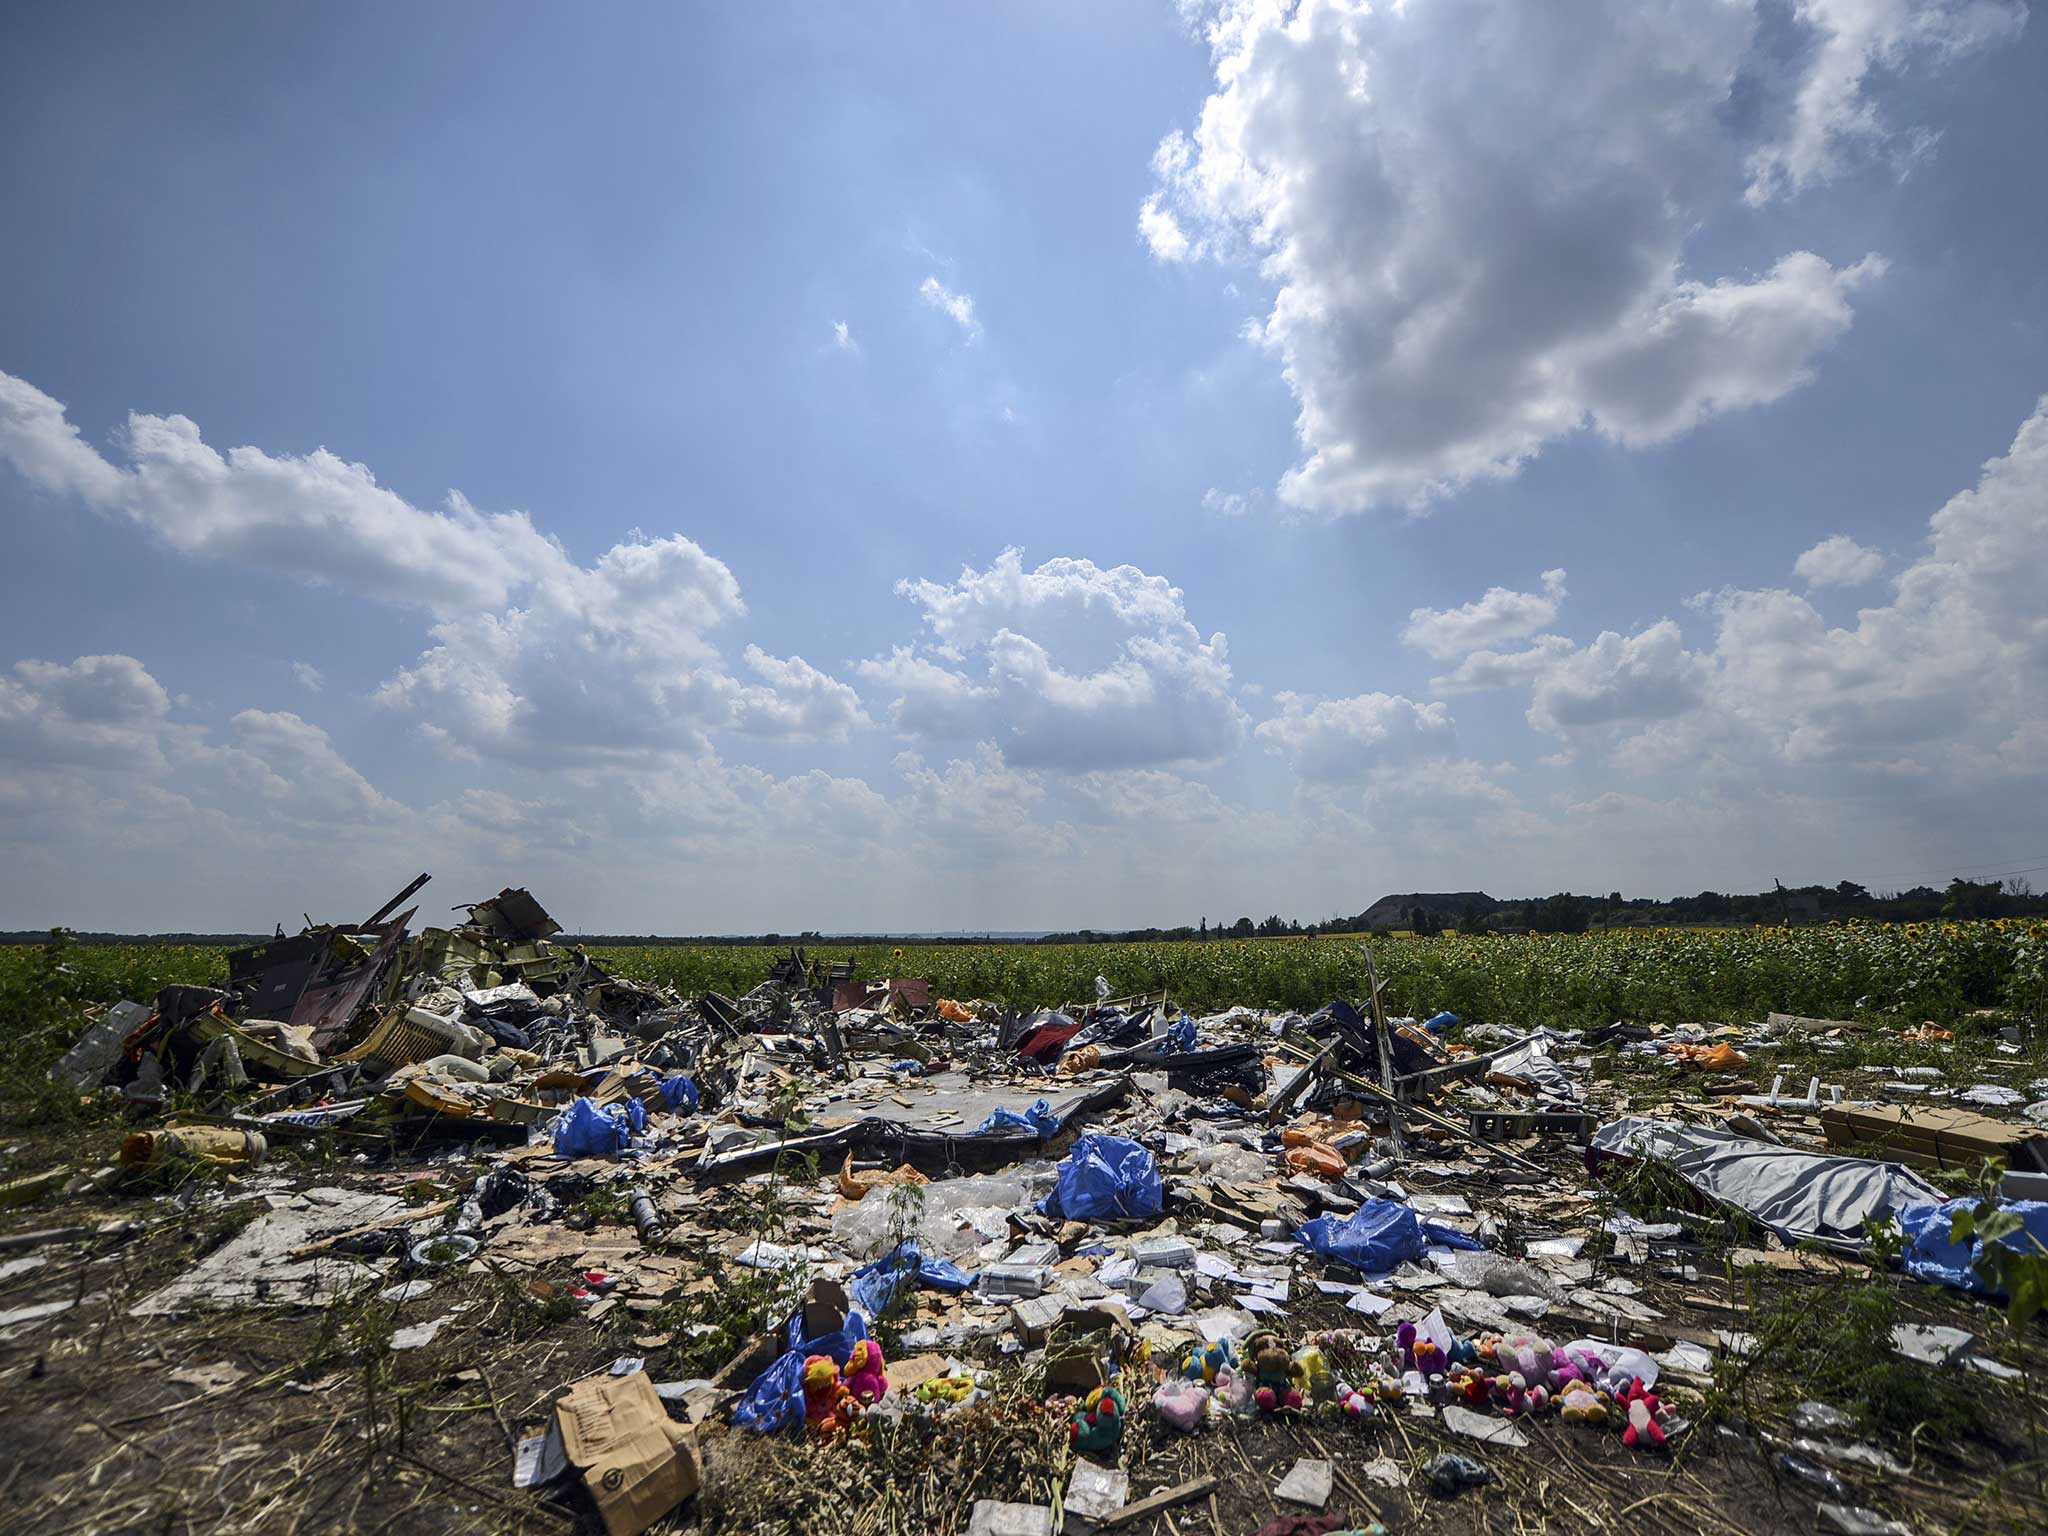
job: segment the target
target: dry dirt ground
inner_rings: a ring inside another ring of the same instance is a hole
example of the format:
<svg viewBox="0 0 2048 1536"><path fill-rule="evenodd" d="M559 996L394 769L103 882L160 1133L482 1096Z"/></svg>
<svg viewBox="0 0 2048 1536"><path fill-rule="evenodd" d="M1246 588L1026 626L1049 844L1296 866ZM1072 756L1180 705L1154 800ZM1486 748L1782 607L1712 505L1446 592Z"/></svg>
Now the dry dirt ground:
<svg viewBox="0 0 2048 1536"><path fill-rule="evenodd" d="M541 1279L485 1272L438 1278L427 1297L390 1303L369 1287L325 1309L247 1308L168 1319L131 1317L132 1305L236 1233L258 1207L233 1181L209 1174L0 1213L0 1239L57 1227L86 1227L86 1238L0 1249L0 1311L69 1300L67 1311L0 1330L0 1498L10 1532L600 1532L596 1509L572 1475L544 1491L513 1488L514 1444L545 1426L553 1399L567 1383L635 1355L657 1382L709 1376L768 1305L761 1284L701 1239L670 1241L683 1280L663 1302L589 1317L566 1264ZM1666 1382L1665 1399L1692 1424L1663 1455L1625 1449L1614 1433L1527 1419L1528 1450L1481 1447L1404 1413L1363 1425L1314 1416L1220 1422L1184 1437L1135 1412L1121 1452L1134 1498L1208 1474L1214 1493L1121 1528L1143 1534L1245 1536L1293 1510L1270 1492L1299 1456L1327 1457L1337 1470L1330 1510L1395 1532L1746 1533L1813 1531L1822 1499L1878 1509L1914 1533L2048 1531L2048 1434L2040 1385L2048 1366L2042 1326L2013 1335L1995 1307L1855 1263L1804 1273L1731 1269L1736 1236L1702 1221L1687 1252L1630 1271L1662 1321L1621 1337L1750 1335L1752 1352L1691 1383ZM977 1498L1051 1504L1072 1467L1063 1414L1046 1409L1028 1361L991 1362L990 1400L939 1420L907 1419L831 1445L703 1425L704 1491L656 1531L961 1533ZM405 1160L326 1141L281 1149L263 1173L437 1201L479 1170L475 1163ZM1862 1419L1835 1439L1875 1444L1906 1470L1837 1465L1844 1498L1781 1470L1793 1404L1820 1395ZM1904 1322L1948 1323L1979 1336L1978 1352L2021 1372L2020 1380L1894 1362L1870 1342ZM106 1155L121 1128L105 1122L40 1133L17 1125L3 1137L7 1173ZM1454 1182L1477 1210L1586 1186L1577 1148L1533 1141L1524 1148L1554 1175L1544 1183L1496 1184L1483 1174ZM744 1186L702 1196L699 1230L805 1232L805 1221ZM1448 1499L1429 1493L1420 1466L1443 1449L1476 1455L1492 1481ZM1298 1284L1292 1335L1360 1321ZM597 1198L577 1213L595 1240L632 1240L622 1209ZM916 1311L886 1320L885 1341L941 1315L945 1299L922 1293ZM454 1313L421 1347L394 1348L402 1329ZM1625 1079L1600 1090L1644 1104L1663 1088ZM1398 1488L1372 1482L1363 1468L1385 1456L1405 1474Z"/></svg>

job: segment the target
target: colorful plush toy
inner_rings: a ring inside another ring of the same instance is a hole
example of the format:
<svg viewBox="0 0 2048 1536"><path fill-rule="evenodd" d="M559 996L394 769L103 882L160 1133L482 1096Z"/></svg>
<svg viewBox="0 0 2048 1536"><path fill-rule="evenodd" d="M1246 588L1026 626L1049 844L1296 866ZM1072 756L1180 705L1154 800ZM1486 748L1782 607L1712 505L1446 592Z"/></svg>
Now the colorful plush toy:
<svg viewBox="0 0 2048 1536"><path fill-rule="evenodd" d="M1271 1330L1258 1330L1246 1340L1246 1353L1251 1361L1255 1383L1253 1399L1260 1411L1270 1414L1286 1409L1299 1409L1303 1402L1302 1394L1294 1379L1292 1360L1280 1336Z"/></svg>
<svg viewBox="0 0 2048 1536"><path fill-rule="evenodd" d="M1167 1377L1154 1393L1153 1404L1161 1419L1172 1428L1183 1433L1190 1432L1198 1426L1207 1413L1210 1396L1208 1388L1197 1382L1181 1377Z"/></svg>
<svg viewBox="0 0 2048 1536"><path fill-rule="evenodd" d="M1521 1374L1525 1382L1532 1385L1549 1381L1555 1361L1555 1351L1550 1341L1540 1336L1524 1332L1507 1335L1497 1343L1497 1356L1502 1370Z"/></svg>
<svg viewBox="0 0 2048 1536"><path fill-rule="evenodd" d="M1666 1445L1666 1434L1660 1422L1663 1415L1662 1406L1658 1398L1647 1390L1641 1378L1633 1379L1617 1401L1625 1414L1626 1428L1623 1435L1623 1444L1630 1447L1661 1448Z"/></svg>
<svg viewBox="0 0 2048 1536"><path fill-rule="evenodd" d="M1214 1386L1219 1371L1233 1364L1234 1358L1228 1338L1207 1344L1191 1345L1182 1356L1180 1368L1184 1378L1210 1386Z"/></svg>
<svg viewBox="0 0 2048 1536"><path fill-rule="evenodd" d="M1335 1404L1345 1417L1356 1420L1374 1417L1377 1411L1373 1402L1363 1393L1356 1390L1347 1383L1338 1381L1335 1386Z"/></svg>
<svg viewBox="0 0 2048 1536"><path fill-rule="evenodd" d="M1453 1394L1476 1406L1484 1406L1490 1399L1492 1391L1492 1380L1482 1371L1468 1367L1453 1367L1449 1380Z"/></svg>
<svg viewBox="0 0 2048 1536"><path fill-rule="evenodd" d="M889 1389L880 1345L871 1338L856 1342L842 1372L842 1379L854 1399L865 1408L880 1401Z"/></svg>
<svg viewBox="0 0 2048 1536"><path fill-rule="evenodd" d="M1224 1367L1218 1371L1213 1390L1214 1400L1228 1413L1242 1415L1250 1412L1253 1407L1253 1384L1241 1369L1233 1365Z"/></svg>
<svg viewBox="0 0 2048 1536"><path fill-rule="evenodd" d="M1309 1344L1296 1351L1292 1358L1292 1378L1306 1401L1327 1400L1334 1394L1335 1377L1323 1352L1317 1345Z"/></svg>
<svg viewBox="0 0 2048 1536"><path fill-rule="evenodd" d="M839 1366L828 1356L814 1354L806 1359L802 1375L806 1423L813 1432L823 1437L847 1428L858 1408L841 1377Z"/></svg>
<svg viewBox="0 0 2048 1536"><path fill-rule="evenodd" d="M1478 1360L1491 1364L1498 1363L1502 1336L1497 1332L1482 1332L1472 1342L1472 1351Z"/></svg>
<svg viewBox="0 0 2048 1536"><path fill-rule="evenodd" d="M1396 1329L1396 1344L1399 1352L1401 1368L1405 1371L1416 1369L1416 1363L1414 1351L1419 1332L1412 1321L1402 1321Z"/></svg>
<svg viewBox="0 0 2048 1536"><path fill-rule="evenodd" d="M1560 1391L1554 1401L1562 1420L1572 1423L1604 1424L1607 1419L1607 1405L1603 1395L1599 1393L1585 1380L1574 1377Z"/></svg>
<svg viewBox="0 0 2048 1536"><path fill-rule="evenodd" d="M1443 1374L1447 1371L1449 1363L1446 1353L1438 1344L1427 1338L1419 1337L1413 1342L1412 1351L1414 1363L1413 1368L1426 1377Z"/></svg>
<svg viewBox="0 0 2048 1536"><path fill-rule="evenodd" d="M972 1397L977 1385L969 1373L962 1373L932 1378L920 1384L915 1390L914 1396L918 1402L926 1404L958 1404Z"/></svg>
<svg viewBox="0 0 2048 1536"><path fill-rule="evenodd" d="M1090 1391L1075 1410L1070 1426L1070 1437L1076 1450L1091 1452L1113 1451L1120 1444L1127 1404L1121 1389L1113 1387L1097 1387Z"/></svg>

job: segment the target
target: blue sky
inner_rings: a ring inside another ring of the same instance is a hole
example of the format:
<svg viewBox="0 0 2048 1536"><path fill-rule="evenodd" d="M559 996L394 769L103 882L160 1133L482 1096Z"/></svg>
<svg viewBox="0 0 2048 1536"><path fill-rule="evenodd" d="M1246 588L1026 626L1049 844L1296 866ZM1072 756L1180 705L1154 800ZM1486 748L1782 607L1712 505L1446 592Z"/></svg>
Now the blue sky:
<svg viewBox="0 0 2048 1536"><path fill-rule="evenodd" d="M2048 39L2016 0L1677 0L1671 5L1245 4L614 8L600 17L483 8L61 8L24 18L0 67L0 202L11 214L0 299L0 506L12 568L0 620L0 924L228 928L374 904L420 867L454 898L523 882L583 929L1018 928L1355 912L1388 889L1693 891L1847 877L1888 885L2048 864L2048 617L2036 574L2048 525Z"/></svg>

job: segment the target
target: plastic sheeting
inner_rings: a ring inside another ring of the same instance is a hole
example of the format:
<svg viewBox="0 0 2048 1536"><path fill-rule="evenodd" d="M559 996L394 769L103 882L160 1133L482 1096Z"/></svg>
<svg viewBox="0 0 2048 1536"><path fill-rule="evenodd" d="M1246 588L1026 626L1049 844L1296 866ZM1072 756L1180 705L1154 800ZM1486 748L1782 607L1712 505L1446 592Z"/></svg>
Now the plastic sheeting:
<svg viewBox="0 0 2048 1536"><path fill-rule="evenodd" d="M1159 1215L1163 1208L1161 1179L1153 1155L1134 1141L1102 1133L1092 1133L1077 1140L1068 1158L1058 1165L1055 1187L1039 1207L1042 1213L1062 1220L1141 1218Z"/></svg>
<svg viewBox="0 0 2048 1536"><path fill-rule="evenodd" d="M1483 1245L1466 1234L1422 1220L1410 1206L1397 1201L1377 1198L1366 1201L1345 1220L1325 1214L1297 1228L1295 1238L1321 1257L1349 1265L1371 1275L1393 1270L1401 1263L1419 1258L1428 1246L1435 1245L1470 1251L1482 1250Z"/></svg>
<svg viewBox="0 0 2048 1536"><path fill-rule="evenodd" d="M786 1333L789 1348L755 1379L732 1411L734 1425L760 1433L772 1433L804 1423L803 1363L810 1355L827 1355L842 1367L859 1341L870 1336L860 1310L851 1311L840 1329L813 1339L801 1339L801 1309L789 1318Z"/></svg>
<svg viewBox="0 0 2048 1536"><path fill-rule="evenodd" d="M676 1073L662 1080L658 1086L671 1112L696 1114L700 1105L699 1089L687 1075Z"/></svg>
<svg viewBox="0 0 2048 1536"><path fill-rule="evenodd" d="M955 1292L965 1290L972 1282L969 1274L942 1258L924 1258L915 1240L905 1240L883 1257L857 1269L847 1284L852 1300L857 1310L871 1318L880 1318L906 1284L924 1284L939 1290Z"/></svg>
<svg viewBox="0 0 2048 1536"><path fill-rule="evenodd" d="M588 1097L579 1096L556 1121L553 1130L553 1143L556 1154L563 1157L614 1157L625 1149L632 1135L645 1129L645 1110L637 1100L628 1099L623 1102L601 1107Z"/></svg>
<svg viewBox="0 0 2048 1536"><path fill-rule="evenodd" d="M1702 1196L1743 1211L1787 1242L1812 1240L1851 1252L1862 1247L1867 1219L1895 1217L1910 1206L1941 1202L1942 1193L1900 1165L1859 1158L1808 1152L1735 1134L1630 1116L1596 1130L1587 1157L1596 1174L1604 1158L1647 1159L1667 1165Z"/></svg>
<svg viewBox="0 0 2048 1536"><path fill-rule="evenodd" d="M1898 1213L1899 1226L1911 1243L1903 1258L1903 1269L1915 1278L1984 1295L1995 1294L1974 1268L1984 1252L1984 1239L1975 1236L1964 1244L1951 1243L1952 1220L1958 1210L1973 1209L1978 1202L1973 1199L1957 1199L1906 1208ZM2023 1228L2000 1239L2003 1244L2021 1252L2034 1252L2034 1243L2048 1250L2048 1201L2012 1201L2002 1207L2022 1217Z"/></svg>
<svg viewBox="0 0 2048 1536"><path fill-rule="evenodd" d="M1023 1130L1045 1139L1057 1134L1061 1124L1061 1117L1052 1113L1047 1099L1041 1097L1032 1104L1028 1110L1020 1112L1006 1108L997 1108L978 1126L973 1134L978 1135Z"/></svg>

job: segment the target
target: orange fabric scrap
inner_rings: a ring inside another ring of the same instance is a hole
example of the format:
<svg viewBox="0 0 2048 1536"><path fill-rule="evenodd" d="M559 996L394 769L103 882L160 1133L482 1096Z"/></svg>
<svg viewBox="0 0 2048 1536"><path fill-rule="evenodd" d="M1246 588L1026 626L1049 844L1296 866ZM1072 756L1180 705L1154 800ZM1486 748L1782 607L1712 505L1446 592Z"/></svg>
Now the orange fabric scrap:
<svg viewBox="0 0 2048 1536"><path fill-rule="evenodd" d="M1748 1057L1725 1042L1718 1042L1712 1045L1695 1045L1679 1044L1671 1047L1670 1054L1687 1065L1711 1071L1725 1071L1747 1064Z"/></svg>

